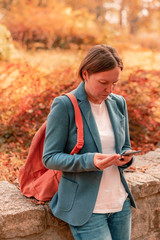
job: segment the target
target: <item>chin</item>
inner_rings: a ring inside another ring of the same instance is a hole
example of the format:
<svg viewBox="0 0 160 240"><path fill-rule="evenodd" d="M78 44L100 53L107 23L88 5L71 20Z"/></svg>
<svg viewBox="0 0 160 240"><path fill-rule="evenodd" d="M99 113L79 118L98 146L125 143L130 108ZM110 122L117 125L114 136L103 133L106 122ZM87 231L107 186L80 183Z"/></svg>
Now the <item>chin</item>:
<svg viewBox="0 0 160 240"><path fill-rule="evenodd" d="M106 100L108 96L109 95L105 95L104 97L103 95L103 100Z"/></svg>

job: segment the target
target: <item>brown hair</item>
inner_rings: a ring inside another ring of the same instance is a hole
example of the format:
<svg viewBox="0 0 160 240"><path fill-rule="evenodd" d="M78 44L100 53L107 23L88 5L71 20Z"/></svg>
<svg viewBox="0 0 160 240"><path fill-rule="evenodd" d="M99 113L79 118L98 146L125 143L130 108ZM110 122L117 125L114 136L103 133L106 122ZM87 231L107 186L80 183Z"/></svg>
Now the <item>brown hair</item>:
<svg viewBox="0 0 160 240"><path fill-rule="evenodd" d="M86 69L89 75L96 73L105 71L110 70L118 66L119 67L123 70L123 63L116 50L116 49L108 45L95 45L95 46L91 48L86 56L82 61L79 68L78 74L80 78L84 81L82 74L82 73Z"/></svg>

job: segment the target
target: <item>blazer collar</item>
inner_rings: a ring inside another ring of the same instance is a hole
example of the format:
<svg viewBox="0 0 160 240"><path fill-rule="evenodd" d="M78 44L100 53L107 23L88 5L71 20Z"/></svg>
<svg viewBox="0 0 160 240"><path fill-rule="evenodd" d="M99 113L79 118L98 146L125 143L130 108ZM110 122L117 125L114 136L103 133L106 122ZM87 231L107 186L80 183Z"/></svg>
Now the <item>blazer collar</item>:
<svg viewBox="0 0 160 240"><path fill-rule="evenodd" d="M77 100L81 102L81 101L85 101L88 100L86 93L85 88L84 82L81 82L78 87L74 90L72 92L75 96L77 99Z"/></svg>
<svg viewBox="0 0 160 240"><path fill-rule="evenodd" d="M86 100L88 101L87 95L85 90L85 86L84 82L81 82L78 87L74 90L72 92L75 96L77 100L81 102L82 101L86 101ZM114 94L110 94L107 98L106 100L106 104L108 102L112 104L113 103L114 105L114 103L116 104L115 100L111 98L113 97L111 96Z"/></svg>

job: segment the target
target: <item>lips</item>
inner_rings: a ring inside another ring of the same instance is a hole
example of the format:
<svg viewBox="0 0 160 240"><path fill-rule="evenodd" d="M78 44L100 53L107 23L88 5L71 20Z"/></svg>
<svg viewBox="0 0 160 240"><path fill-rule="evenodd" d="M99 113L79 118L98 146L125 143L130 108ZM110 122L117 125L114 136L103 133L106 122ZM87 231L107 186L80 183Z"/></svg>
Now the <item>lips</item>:
<svg viewBox="0 0 160 240"><path fill-rule="evenodd" d="M105 97L110 95L112 93L110 92L106 93L102 96L106 96Z"/></svg>
<svg viewBox="0 0 160 240"><path fill-rule="evenodd" d="M107 95L103 95L103 97L108 97L109 94L105 94Z"/></svg>

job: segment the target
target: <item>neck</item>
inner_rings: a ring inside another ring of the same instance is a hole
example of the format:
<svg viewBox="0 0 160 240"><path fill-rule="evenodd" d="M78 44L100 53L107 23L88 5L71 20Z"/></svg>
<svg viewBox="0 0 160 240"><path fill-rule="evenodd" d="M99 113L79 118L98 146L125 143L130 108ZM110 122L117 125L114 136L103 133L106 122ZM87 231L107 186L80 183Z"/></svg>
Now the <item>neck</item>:
<svg viewBox="0 0 160 240"><path fill-rule="evenodd" d="M95 104L101 104L103 100L99 98L93 97L88 90L86 84L83 86L85 86L85 90L87 97L89 101Z"/></svg>

